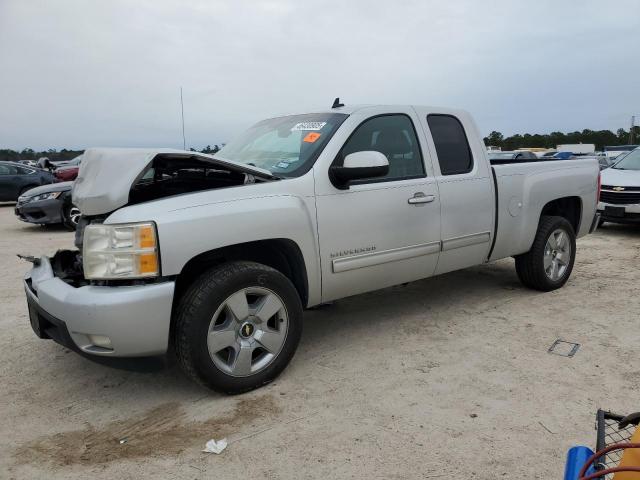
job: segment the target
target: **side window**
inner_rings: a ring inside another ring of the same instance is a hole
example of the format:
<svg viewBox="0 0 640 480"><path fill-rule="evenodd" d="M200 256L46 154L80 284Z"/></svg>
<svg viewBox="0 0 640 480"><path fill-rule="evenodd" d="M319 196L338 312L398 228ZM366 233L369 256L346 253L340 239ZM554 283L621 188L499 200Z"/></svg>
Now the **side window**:
<svg viewBox="0 0 640 480"><path fill-rule="evenodd" d="M427 120L435 146L441 172L444 175L451 175L469 173L473 168L473 159L468 141L462 125L458 119L450 115L435 114L427 115Z"/></svg>
<svg viewBox="0 0 640 480"><path fill-rule="evenodd" d="M12 165L8 165L4 164L6 165L0 165L0 175L15 175L17 172L16 168Z"/></svg>
<svg viewBox="0 0 640 480"><path fill-rule="evenodd" d="M389 164L389 173L384 177L377 177L374 181L394 180L408 178L423 177L425 173L422 156L412 121L407 115L399 114L394 114L375 117L365 121L357 128L342 148L340 155L341 160L350 153L371 150L381 152L387 157Z"/></svg>
<svg viewBox="0 0 640 480"><path fill-rule="evenodd" d="M16 169L16 173L19 175L25 175L34 173L34 171L26 168L20 167L15 167Z"/></svg>

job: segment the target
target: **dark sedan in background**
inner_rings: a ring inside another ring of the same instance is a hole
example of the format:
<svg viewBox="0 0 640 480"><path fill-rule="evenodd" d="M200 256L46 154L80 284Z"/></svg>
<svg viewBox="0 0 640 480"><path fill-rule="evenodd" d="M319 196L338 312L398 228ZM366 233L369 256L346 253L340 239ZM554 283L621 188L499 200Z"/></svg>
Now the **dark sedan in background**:
<svg viewBox="0 0 640 480"><path fill-rule="evenodd" d="M15 213L20 220L30 223L39 224L58 224L62 223L67 229L74 230L80 217L80 210L71 203L71 188L74 182L60 182L31 189L20 196L15 208Z"/></svg>
<svg viewBox="0 0 640 480"><path fill-rule="evenodd" d="M25 166L21 164L12 162L0 161L0 201L16 201L19 196L28 190L41 185L50 184L56 181L55 177L51 172L38 168Z"/></svg>

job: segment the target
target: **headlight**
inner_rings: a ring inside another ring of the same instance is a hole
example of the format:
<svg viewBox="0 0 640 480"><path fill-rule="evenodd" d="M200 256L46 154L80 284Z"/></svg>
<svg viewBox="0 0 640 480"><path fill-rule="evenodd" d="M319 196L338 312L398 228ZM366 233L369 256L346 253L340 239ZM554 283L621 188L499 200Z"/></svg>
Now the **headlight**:
<svg viewBox="0 0 640 480"><path fill-rule="evenodd" d="M55 199L59 197L63 192L57 191L59 192L53 192L45 193L37 195L24 199L25 202L30 202L46 200Z"/></svg>
<svg viewBox="0 0 640 480"><path fill-rule="evenodd" d="M127 279L157 277L160 272L159 266L157 236L154 222L131 224L101 224L87 225L84 231L83 250L83 264L85 279Z"/></svg>

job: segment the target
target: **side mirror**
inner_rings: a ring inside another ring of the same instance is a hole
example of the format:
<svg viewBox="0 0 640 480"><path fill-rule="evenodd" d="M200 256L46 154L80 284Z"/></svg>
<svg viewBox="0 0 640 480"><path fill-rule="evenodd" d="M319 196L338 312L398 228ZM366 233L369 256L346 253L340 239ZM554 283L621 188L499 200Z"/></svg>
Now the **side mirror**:
<svg viewBox="0 0 640 480"><path fill-rule="evenodd" d="M349 183L354 180L384 176L388 174L389 170L389 164L385 155L376 151L361 151L349 154L344 159L343 166L332 166L330 169L330 176L334 185L342 189L348 188Z"/></svg>

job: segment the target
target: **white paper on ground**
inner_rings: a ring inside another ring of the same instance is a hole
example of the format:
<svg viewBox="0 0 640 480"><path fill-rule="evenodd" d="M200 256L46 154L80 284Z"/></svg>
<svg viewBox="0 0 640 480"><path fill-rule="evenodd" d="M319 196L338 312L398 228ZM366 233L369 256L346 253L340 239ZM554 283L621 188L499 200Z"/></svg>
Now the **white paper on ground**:
<svg viewBox="0 0 640 480"><path fill-rule="evenodd" d="M218 441L213 439L209 440L206 444L203 452L208 453L220 454L227 446L227 440L228 439L224 438Z"/></svg>

